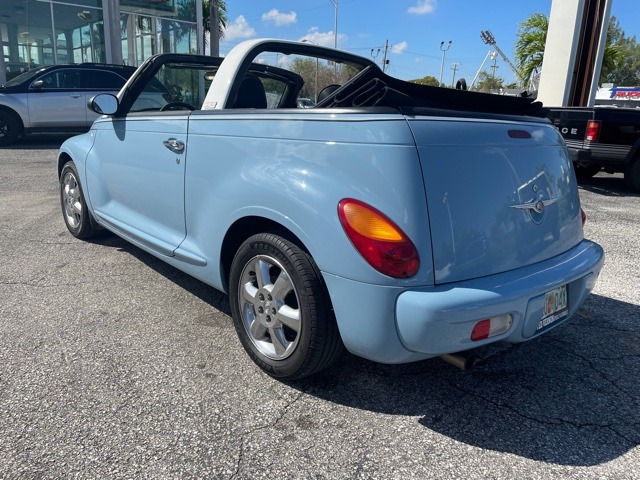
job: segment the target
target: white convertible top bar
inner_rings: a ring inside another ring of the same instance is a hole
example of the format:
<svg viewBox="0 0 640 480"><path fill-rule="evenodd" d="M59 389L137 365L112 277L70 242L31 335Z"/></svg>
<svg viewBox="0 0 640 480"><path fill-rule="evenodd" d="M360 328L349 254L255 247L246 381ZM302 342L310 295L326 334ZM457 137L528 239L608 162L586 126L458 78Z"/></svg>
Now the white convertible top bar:
<svg viewBox="0 0 640 480"><path fill-rule="evenodd" d="M331 48L314 45L307 43L277 39L268 38L248 40L243 42L234 47L224 59L208 91L201 110L223 109L227 104L232 87L243 64L254 59L247 57L259 46L265 44L289 46L300 48L300 53L304 54L310 50L315 51L317 55L324 51L327 57L332 57L334 53L339 58L343 58L347 55L353 58L354 62L367 65L372 62L368 59Z"/></svg>

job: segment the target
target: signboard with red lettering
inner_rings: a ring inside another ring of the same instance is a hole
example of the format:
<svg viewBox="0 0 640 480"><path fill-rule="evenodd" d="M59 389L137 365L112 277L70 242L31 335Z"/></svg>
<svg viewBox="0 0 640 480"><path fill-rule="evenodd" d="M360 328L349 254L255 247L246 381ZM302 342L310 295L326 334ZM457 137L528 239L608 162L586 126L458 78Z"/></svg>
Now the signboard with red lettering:
<svg viewBox="0 0 640 480"><path fill-rule="evenodd" d="M603 88L599 88L596 94L596 100L619 100L636 101L640 101L640 87L608 87Z"/></svg>

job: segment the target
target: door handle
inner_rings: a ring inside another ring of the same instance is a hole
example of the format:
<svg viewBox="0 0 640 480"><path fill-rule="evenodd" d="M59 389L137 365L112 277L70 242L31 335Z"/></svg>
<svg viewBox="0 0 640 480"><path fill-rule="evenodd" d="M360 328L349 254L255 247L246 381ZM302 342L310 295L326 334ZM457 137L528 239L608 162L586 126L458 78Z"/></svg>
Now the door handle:
<svg viewBox="0 0 640 480"><path fill-rule="evenodd" d="M174 138L169 138L163 142L164 146L170 150L176 153L181 153L184 151L185 147L185 143Z"/></svg>
<svg viewBox="0 0 640 480"><path fill-rule="evenodd" d="M79 98L83 95L79 94L73 94L69 96L71 96L71 98Z"/></svg>

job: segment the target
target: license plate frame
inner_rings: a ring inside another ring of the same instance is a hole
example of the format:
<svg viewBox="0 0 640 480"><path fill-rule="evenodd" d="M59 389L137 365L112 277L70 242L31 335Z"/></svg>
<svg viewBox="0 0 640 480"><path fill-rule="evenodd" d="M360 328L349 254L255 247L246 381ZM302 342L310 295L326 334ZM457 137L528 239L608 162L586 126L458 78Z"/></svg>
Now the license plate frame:
<svg viewBox="0 0 640 480"><path fill-rule="evenodd" d="M568 315L569 308L568 289L566 284L544 293L544 303L542 317L537 325L536 332L538 332L550 326Z"/></svg>

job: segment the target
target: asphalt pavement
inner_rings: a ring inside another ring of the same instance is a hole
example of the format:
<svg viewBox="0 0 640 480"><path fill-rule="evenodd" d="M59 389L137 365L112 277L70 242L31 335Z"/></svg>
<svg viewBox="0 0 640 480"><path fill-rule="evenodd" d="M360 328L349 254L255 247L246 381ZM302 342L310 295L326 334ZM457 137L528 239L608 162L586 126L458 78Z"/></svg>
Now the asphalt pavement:
<svg viewBox="0 0 640 480"><path fill-rule="evenodd" d="M571 321L526 344L491 346L478 352L483 362L466 373L438 359L398 366L381 365L347 355L332 369L300 382L284 383L264 375L245 355L230 320L228 298L109 233L87 243L73 238L65 227L59 207L55 141L47 140L0 149L0 479L176 479L199 478L244 479L411 479L640 479L640 197L627 189L620 175L601 174L581 187L580 195L587 215L586 235L606 248L606 265L592 295Z"/></svg>

